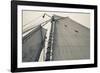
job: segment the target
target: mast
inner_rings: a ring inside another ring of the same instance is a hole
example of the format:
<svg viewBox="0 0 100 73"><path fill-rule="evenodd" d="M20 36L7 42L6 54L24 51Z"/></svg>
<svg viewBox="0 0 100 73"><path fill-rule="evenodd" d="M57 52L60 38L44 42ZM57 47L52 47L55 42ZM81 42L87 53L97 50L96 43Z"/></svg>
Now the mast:
<svg viewBox="0 0 100 73"><path fill-rule="evenodd" d="M53 15L51 18L51 27L49 39L47 50L46 57L46 61L51 61L52 60L52 56L53 46L54 34L55 21L54 16Z"/></svg>

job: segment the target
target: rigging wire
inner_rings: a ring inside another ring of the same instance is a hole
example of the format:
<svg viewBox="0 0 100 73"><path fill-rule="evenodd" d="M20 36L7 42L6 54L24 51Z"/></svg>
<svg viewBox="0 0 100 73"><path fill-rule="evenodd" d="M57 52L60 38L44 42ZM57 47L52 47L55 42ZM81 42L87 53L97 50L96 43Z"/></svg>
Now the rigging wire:
<svg viewBox="0 0 100 73"><path fill-rule="evenodd" d="M23 32L23 34L39 26L39 25L43 26L47 24L50 20L51 22L51 19L50 19L46 21L41 23L40 24L30 28ZM44 25L42 25L43 23Z"/></svg>
<svg viewBox="0 0 100 73"><path fill-rule="evenodd" d="M33 19L24 25L22 26L25 27L27 25L40 18L42 16L39 16L35 19Z"/></svg>

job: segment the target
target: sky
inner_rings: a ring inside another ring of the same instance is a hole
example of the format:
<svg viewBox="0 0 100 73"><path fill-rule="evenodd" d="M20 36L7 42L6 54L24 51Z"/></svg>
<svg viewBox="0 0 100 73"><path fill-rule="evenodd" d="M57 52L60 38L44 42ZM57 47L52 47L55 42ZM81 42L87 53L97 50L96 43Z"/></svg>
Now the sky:
<svg viewBox="0 0 100 73"><path fill-rule="evenodd" d="M25 30L29 25L30 27L35 26L41 23L42 22L46 21L47 20L51 18L47 16L45 16L45 18L42 17L44 14L45 13L51 16L54 14L64 17L69 17L79 23L82 24L82 25L87 27L90 28L90 14L88 13L76 13L72 12L74 13L60 12L47 12L41 11L43 12L37 11L33 11L29 10L31 11L27 10L29 11L26 10L22 12L23 14L22 13L23 17L22 15L23 19L23 26L25 26Z"/></svg>

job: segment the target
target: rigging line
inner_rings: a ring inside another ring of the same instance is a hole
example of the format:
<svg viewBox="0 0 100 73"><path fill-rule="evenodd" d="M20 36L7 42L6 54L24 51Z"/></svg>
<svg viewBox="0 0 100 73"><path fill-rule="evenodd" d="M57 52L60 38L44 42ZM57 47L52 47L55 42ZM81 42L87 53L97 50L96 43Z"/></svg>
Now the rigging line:
<svg viewBox="0 0 100 73"><path fill-rule="evenodd" d="M45 26L49 21L50 23L51 19L47 21L46 22L44 25L41 26Z"/></svg>
<svg viewBox="0 0 100 73"><path fill-rule="evenodd" d="M27 25L40 18L42 16L39 16L35 19L33 19L24 25L23 26L23 27Z"/></svg>
<svg viewBox="0 0 100 73"><path fill-rule="evenodd" d="M29 32L28 31L32 30L33 28L37 28L38 26L42 24L45 23L44 25L47 24L50 20L48 20L34 27L32 27L23 32L23 33ZM46 23L45 22L46 22Z"/></svg>
<svg viewBox="0 0 100 73"><path fill-rule="evenodd" d="M23 32L23 34L37 27L42 24L44 24L44 25L42 25L43 26L46 25L51 19L48 20L42 23L39 24L39 25L32 27ZM44 23L45 23L45 24Z"/></svg>
<svg viewBox="0 0 100 73"><path fill-rule="evenodd" d="M43 22L33 27L31 26L32 29L33 28L34 28L38 26L39 25L44 24L44 23L49 21L51 19L48 20ZM28 28L31 29L29 27L30 27L30 26L28 27L26 28Z"/></svg>

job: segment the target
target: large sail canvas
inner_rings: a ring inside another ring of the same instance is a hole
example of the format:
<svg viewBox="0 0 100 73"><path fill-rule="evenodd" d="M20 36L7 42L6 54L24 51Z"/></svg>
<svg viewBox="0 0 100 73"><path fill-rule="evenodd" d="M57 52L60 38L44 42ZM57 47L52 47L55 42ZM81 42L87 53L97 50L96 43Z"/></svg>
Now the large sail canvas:
<svg viewBox="0 0 100 73"><path fill-rule="evenodd" d="M90 57L90 29L73 20L69 17L64 17L66 18L62 18L56 21L55 25L54 23L55 27L54 38L54 43L52 51L53 49L53 60L70 60L85 59L89 59ZM56 15L55 17L57 17Z"/></svg>
<svg viewBox="0 0 100 73"><path fill-rule="evenodd" d="M43 47L44 47L45 40L44 37L45 39L46 29L42 28L41 26L37 26L37 27L24 37L23 36L22 49L22 61L25 62L33 62L38 61Z"/></svg>

